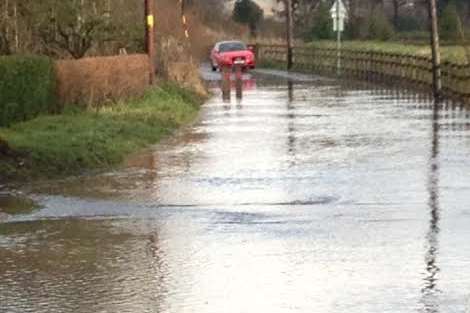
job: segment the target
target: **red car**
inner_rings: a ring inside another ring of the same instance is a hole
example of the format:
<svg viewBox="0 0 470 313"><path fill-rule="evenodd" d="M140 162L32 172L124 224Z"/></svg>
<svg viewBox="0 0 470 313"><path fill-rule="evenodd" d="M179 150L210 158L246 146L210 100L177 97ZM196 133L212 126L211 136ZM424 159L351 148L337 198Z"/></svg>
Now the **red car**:
<svg viewBox="0 0 470 313"><path fill-rule="evenodd" d="M215 44L215 45L211 52L211 60L212 70L215 71L219 68L226 66L228 67L232 67L235 65L241 65L244 70L249 68L254 69L256 65L255 62L255 56L252 50L249 49L243 42L237 41L223 41Z"/></svg>

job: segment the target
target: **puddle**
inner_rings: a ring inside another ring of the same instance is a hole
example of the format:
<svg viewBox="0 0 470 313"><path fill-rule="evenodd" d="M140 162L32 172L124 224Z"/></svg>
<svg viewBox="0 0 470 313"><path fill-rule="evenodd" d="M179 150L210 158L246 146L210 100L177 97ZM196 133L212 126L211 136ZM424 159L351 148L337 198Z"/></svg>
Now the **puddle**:
<svg viewBox="0 0 470 313"><path fill-rule="evenodd" d="M8 193L0 193L0 221L6 219L9 215L26 214L31 213L39 207L33 200L28 198L23 195L14 194Z"/></svg>

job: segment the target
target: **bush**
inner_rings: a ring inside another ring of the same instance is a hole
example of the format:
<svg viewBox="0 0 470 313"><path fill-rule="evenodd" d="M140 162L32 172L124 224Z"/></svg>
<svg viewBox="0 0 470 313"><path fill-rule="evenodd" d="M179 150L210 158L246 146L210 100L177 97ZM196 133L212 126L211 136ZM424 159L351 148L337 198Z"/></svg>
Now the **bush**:
<svg viewBox="0 0 470 313"><path fill-rule="evenodd" d="M367 38L374 40L387 41L393 38L395 34L393 25L388 18L381 9L376 9L370 17L368 21L368 31Z"/></svg>
<svg viewBox="0 0 470 313"><path fill-rule="evenodd" d="M322 40L334 38L333 25L333 21L330 15L330 9L328 4L322 1L319 5L318 9L314 15L313 22L314 23L311 29L310 34L308 34L309 39L318 39Z"/></svg>
<svg viewBox="0 0 470 313"><path fill-rule="evenodd" d="M399 16L397 22L396 27L396 31L401 32L414 32L427 31L427 25L423 25L423 24L417 17L413 16Z"/></svg>
<svg viewBox="0 0 470 313"><path fill-rule="evenodd" d="M453 1L447 5L442 14L439 25L440 27L440 34L443 39L448 40L456 40L459 36L460 26L461 28L460 21L460 16L459 18L457 7Z"/></svg>
<svg viewBox="0 0 470 313"><path fill-rule="evenodd" d="M360 38L363 38L362 34L362 30L364 22L362 18L355 18L351 17L346 20L346 22L344 36L345 39L352 40Z"/></svg>
<svg viewBox="0 0 470 313"><path fill-rule="evenodd" d="M430 35L428 31L411 31L407 32L401 32L397 34L397 39L408 42L416 42L428 44L429 39Z"/></svg>
<svg viewBox="0 0 470 313"><path fill-rule="evenodd" d="M53 111L56 109L55 102L55 80L52 60L46 57L30 56L5 56L0 58L0 126L7 126L14 122L27 120L33 118L39 114Z"/></svg>

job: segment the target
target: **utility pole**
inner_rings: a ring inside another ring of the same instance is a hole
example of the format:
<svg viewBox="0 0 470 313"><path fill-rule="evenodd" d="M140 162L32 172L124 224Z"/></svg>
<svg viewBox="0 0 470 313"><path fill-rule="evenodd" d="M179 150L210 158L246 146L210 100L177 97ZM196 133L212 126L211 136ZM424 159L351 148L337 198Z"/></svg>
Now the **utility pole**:
<svg viewBox="0 0 470 313"><path fill-rule="evenodd" d="M442 86L441 75L441 61L439 40L438 25L437 11L436 4L436 0L429 0L429 15L430 21L431 41L433 76L433 94L436 101L441 95Z"/></svg>
<svg viewBox="0 0 470 313"><path fill-rule="evenodd" d="M287 70L291 70L293 65L293 19L292 4L292 0L284 0L286 12L286 25L287 47Z"/></svg>
<svg viewBox="0 0 470 313"><path fill-rule="evenodd" d="M5 29L5 37L8 44L10 42L9 35L10 30L9 19L9 0L5 0L5 9L4 13Z"/></svg>
<svg viewBox="0 0 470 313"><path fill-rule="evenodd" d="M19 49L19 37L18 20L17 3L15 2L13 10L14 24L14 35L15 49L15 53L18 53Z"/></svg>
<svg viewBox="0 0 470 313"><path fill-rule="evenodd" d="M146 53L148 54L150 66L149 81L150 85L154 84L155 80L155 28L154 30L155 22L155 17L154 12L155 0L145 0L145 39Z"/></svg>

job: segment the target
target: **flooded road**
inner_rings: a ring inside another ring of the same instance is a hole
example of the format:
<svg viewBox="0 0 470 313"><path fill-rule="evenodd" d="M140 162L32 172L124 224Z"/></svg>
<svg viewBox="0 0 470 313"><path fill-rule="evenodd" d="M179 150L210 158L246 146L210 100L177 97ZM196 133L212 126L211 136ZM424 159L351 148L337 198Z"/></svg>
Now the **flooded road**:
<svg viewBox="0 0 470 313"><path fill-rule="evenodd" d="M30 210L4 210L0 222L0 312L16 313L31 312L160 312L171 313L194 312L306 312L470 312L470 110L446 104L436 107L422 96L360 84L350 85L321 78L270 71L260 71L243 77L243 99L222 100L217 74L205 74L215 94L202 108L200 120L158 146L131 158L125 168L116 172L27 186L23 188L42 208Z"/></svg>

